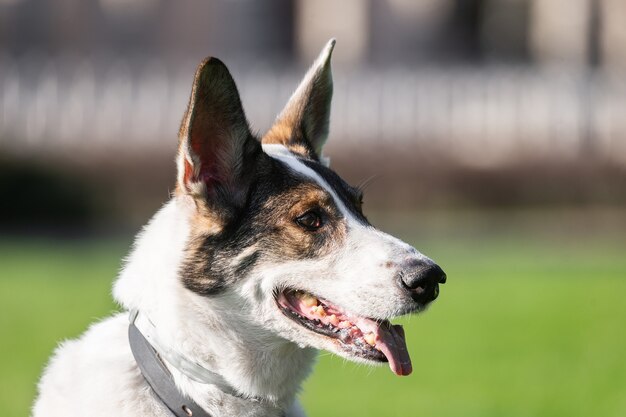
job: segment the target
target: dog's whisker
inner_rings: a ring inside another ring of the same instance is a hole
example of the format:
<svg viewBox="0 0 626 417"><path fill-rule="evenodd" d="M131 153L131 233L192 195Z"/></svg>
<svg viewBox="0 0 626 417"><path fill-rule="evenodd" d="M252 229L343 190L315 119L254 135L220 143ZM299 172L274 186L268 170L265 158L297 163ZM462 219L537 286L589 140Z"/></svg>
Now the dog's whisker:
<svg viewBox="0 0 626 417"><path fill-rule="evenodd" d="M364 193L369 186L383 176L382 174L373 174L365 179L365 180L360 181L356 188L359 192Z"/></svg>

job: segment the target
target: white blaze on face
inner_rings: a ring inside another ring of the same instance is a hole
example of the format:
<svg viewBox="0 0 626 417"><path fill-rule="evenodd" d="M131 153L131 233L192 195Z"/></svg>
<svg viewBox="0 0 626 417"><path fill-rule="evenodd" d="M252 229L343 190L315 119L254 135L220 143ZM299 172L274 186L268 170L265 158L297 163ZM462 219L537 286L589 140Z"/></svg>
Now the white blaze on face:
<svg viewBox="0 0 626 417"><path fill-rule="evenodd" d="M263 145L263 150L270 156L282 162L292 170L314 181L332 197L336 206L345 219L347 228L347 237L342 248L331 255L332 263L326 257L313 261L317 264L309 279L301 281L311 288L304 288L341 305L348 307L355 313L368 317L389 317L406 313L406 306L412 305L410 298L397 281L400 265L411 258L427 259L408 244L359 221L346 206L337 193L319 174L305 164L286 148L282 145ZM312 260L304 261L309 267Z"/></svg>
<svg viewBox="0 0 626 417"><path fill-rule="evenodd" d="M342 214L345 218L351 220L355 223L356 220L345 206L336 193L323 178L312 169L303 163L283 145L271 144L267 144L263 146L264 152L270 156L284 163L294 171L299 173L308 178L312 179L321 187L332 196L334 202Z"/></svg>

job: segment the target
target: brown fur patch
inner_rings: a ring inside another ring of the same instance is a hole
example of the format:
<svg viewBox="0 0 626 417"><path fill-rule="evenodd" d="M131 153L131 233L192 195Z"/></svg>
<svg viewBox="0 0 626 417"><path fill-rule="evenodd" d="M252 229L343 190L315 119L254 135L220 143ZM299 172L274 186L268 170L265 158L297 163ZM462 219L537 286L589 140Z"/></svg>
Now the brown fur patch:
<svg viewBox="0 0 626 417"><path fill-rule="evenodd" d="M265 135L262 140L262 144L278 144L286 146L293 153L307 159L318 160L318 156L313 149L310 143L300 135L294 133L294 130L297 126L296 121L292 121L290 118L277 122Z"/></svg>
<svg viewBox="0 0 626 417"><path fill-rule="evenodd" d="M258 193L249 197L250 206L244 208L238 217L220 227L215 226L215 215L209 212L199 212L192 221L193 234L186 249L187 254L181 269L182 280L187 288L204 295L214 294L245 276L250 269L259 263L280 263L292 260L314 259L328 255L342 245L346 237L347 227L344 217L335 205L333 198L317 184L295 177L290 177L290 173L286 171L282 174L287 177L281 188L272 190L271 194L261 194L262 190L257 189L252 192ZM323 226L313 232L297 224L296 219L311 210L315 210L322 217Z"/></svg>
<svg viewBox="0 0 626 417"><path fill-rule="evenodd" d="M342 244L347 232L346 225L342 215L335 205L331 196L314 183L304 183L296 188L268 199L263 210L267 215L264 219L275 228L271 238L264 239L280 259L298 259L320 257L328 254ZM322 217L323 225L319 230L312 232L304 229L296 223L295 219L311 210L318 211Z"/></svg>
<svg viewBox="0 0 626 417"><path fill-rule="evenodd" d="M319 160L322 156L322 148L328 136L329 124L333 86L330 62L334 41L331 41L322 52L314 64L309 70L270 130L263 138L262 143L267 144L282 144L288 148L294 153L308 159Z"/></svg>

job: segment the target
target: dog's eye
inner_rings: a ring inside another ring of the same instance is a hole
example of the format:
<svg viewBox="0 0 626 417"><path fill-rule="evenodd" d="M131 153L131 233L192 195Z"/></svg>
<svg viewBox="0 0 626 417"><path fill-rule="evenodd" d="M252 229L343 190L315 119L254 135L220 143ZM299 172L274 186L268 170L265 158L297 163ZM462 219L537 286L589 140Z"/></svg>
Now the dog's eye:
<svg viewBox="0 0 626 417"><path fill-rule="evenodd" d="M321 216L318 212L314 211L309 211L304 214L296 218L295 220L297 224L307 230L312 231L318 230L323 225L323 221Z"/></svg>

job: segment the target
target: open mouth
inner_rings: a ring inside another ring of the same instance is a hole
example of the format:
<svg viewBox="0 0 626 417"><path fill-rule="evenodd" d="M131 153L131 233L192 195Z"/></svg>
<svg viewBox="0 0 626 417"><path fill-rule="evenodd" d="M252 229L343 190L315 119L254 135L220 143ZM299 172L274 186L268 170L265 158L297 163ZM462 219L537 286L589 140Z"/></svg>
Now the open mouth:
<svg viewBox="0 0 626 417"><path fill-rule="evenodd" d="M387 320L378 320L351 315L325 300L320 299L307 292L299 290L287 289L277 294L276 299L278 306L285 315L307 329L319 334L336 340L340 347L353 356L378 362L388 362L391 369L396 375L409 375L412 370L411 361L407 350L404 331L401 325L393 325Z"/></svg>

